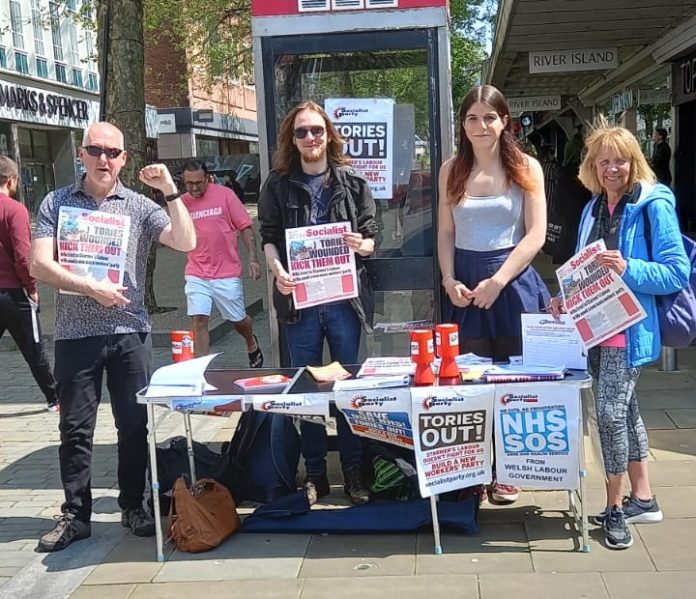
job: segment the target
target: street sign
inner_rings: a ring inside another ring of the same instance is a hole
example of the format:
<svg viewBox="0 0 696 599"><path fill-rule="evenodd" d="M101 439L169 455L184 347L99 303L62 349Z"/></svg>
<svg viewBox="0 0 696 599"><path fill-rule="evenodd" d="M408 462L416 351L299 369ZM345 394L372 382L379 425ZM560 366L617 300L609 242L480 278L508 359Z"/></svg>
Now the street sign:
<svg viewBox="0 0 696 599"><path fill-rule="evenodd" d="M574 71L601 70L612 69L618 67L618 48L599 48L597 49L585 49L529 52L529 73L536 73L563 72Z"/></svg>
<svg viewBox="0 0 696 599"><path fill-rule="evenodd" d="M561 107L561 95L549 95L545 96L511 97L507 98L509 110L512 115L516 115L523 112L536 111L559 110Z"/></svg>

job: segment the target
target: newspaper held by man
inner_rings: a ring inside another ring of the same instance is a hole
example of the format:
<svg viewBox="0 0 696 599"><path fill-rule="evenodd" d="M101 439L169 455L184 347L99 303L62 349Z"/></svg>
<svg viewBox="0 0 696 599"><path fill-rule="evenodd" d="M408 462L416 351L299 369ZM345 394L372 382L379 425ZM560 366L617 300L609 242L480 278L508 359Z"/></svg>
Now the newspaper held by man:
<svg viewBox="0 0 696 599"><path fill-rule="evenodd" d="M344 233L351 233L351 225L347 222L334 223L286 229L286 244L289 272L297 284L292 293L295 306L299 309L357 297L358 291L355 256L343 238Z"/></svg>
<svg viewBox="0 0 696 599"><path fill-rule="evenodd" d="M593 347L645 318L646 314L639 302L618 273L600 264L596 256L607 250L604 241L600 240L585 247L555 271L561 291L566 312L571 316L586 349Z"/></svg>
<svg viewBox="0 0 696 599"><path fill-rule="evenodd" d="M98 281L108 280L119 285L123 285L130 228L130 216L72 207L62 206L59 211L57 248L59 265L75 274ZM76 293L60 290L62 294L80 295Z"/></svg>

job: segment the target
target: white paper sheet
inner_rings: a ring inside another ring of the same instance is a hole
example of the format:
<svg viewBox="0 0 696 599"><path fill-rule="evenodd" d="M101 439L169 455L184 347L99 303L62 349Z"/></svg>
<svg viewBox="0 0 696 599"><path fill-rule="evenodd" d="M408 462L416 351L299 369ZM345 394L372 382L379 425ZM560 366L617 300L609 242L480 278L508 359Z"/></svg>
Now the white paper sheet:
<svg viewBox="0 0 696 599"><path fill-rule="evenodd" d="M522 314L523 364L535 366L561 367L583 370L587 370L587 359L582 340L570 316L563 314L558 322L549 314Z"/></svg>
<svg viewBox="0 0 696 599"><path fill-rule="evenodd" d="M206 391L217 389L205 381L204 373L210 362L220 353L216 353L198 358L182 361L159 368L153 374L145 394L145 398L156 397L195 397L200 396Z"/></svg>

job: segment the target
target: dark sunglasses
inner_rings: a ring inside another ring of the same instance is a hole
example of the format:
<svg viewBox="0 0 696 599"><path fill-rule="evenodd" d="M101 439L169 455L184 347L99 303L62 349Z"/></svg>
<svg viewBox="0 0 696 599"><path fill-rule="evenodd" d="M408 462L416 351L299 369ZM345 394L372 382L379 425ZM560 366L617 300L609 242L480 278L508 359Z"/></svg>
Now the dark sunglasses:
<svg viewBox="0 0 696 599"><path fill-rule="evenodd" d="M314 138L317 138L323 136L325 132L325 128L320 126L312 126L314 127L302 128L295 128L294 133L295 138L300 139L304 139L308 133L311 133Z"/></svg>
<svg viewBox="0 0 696 599"><path fill-rule="evenodd" d="M124 150L116 148L106 148L99 146L93 145L89 145L83 147L87 154L93 157L99 157L104 153L108 159L114 159L118 157Z"/></svg>

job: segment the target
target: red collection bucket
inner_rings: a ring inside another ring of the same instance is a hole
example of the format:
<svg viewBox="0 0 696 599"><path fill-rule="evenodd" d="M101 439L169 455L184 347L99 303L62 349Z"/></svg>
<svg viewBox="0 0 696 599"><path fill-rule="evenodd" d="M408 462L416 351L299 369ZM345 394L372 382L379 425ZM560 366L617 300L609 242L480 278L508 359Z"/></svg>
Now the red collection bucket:
<svg viewBox="0 0 696 599"><path fill-rule="evenodd" d="M189 330L171 331L172 361L178 362L194 358L194 332Z"/></svg>

